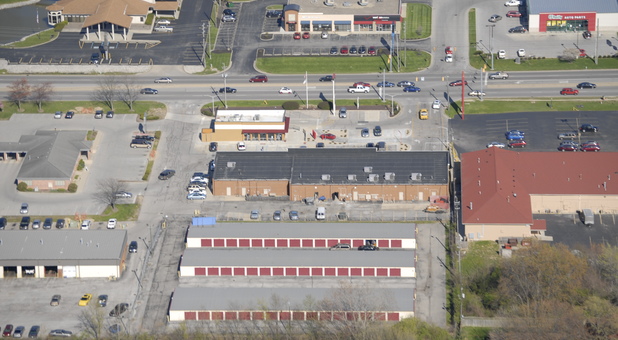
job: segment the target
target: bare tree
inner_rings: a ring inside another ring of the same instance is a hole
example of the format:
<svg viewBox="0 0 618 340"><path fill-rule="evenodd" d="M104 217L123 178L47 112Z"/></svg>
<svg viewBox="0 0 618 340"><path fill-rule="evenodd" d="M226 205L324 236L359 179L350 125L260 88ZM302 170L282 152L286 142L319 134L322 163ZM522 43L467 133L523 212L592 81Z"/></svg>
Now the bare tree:
<svg viewBox="0 0 618 340"><path fill-rule="evenodd" d="M101 203L109 205L114 209L117 201L119 197L117 197L117 193L121 192L126 190L126 186L124 182L121 182L115 179L109 178L108 179L100 180L97 185L98 189L94 196L95 200Z"/></svg>
<svg viewBox="0 0 618 340"><path fill-rule="evenodd" d="M103 331L105 324L105 313L104 309L99 306L98 303L90 303L88 308L84 310L79 314L78 319L84 330L84 335L88 338L98 339L104 337Z"/></svg>
<svg viewBox="0 0 618 340"><path fill-rule="evenodd" d="M50 82L46 82L33 87L31 96L37 105L38 105L39 111L42 111L42 104L50 100L51 96L54 92L53 87Z"/></svg>
<svg viewBox="0 0 618 340"><path fill-rule="evenodd" d="M9 90L9 94L8 99L15 102L19 110L21 110L21 103L27 100L31 93L31 87L28 82L27 78L22 78L15 81L8 85Z"/></svg>
<svg viewBox="0 0 618 340"><path fill-rule="evenodd" d="M114 76L106 76L99 79L98 83L98 87L93 93L93 100L101 102L106 105L112 110L114 110L114 102L119 96L119 84L118 79Z"/></svg>
<svg viewBox="0 0 618 340"><path fill-rule="evenodd" d="M135 83L135 79L132 77L125 77L122 82L121 87L118 93L121 100L128 105L131 111L133 111L133 106L135 102L138 98L140 94L140 86Z"/></svg>
<svg viewBox="0 0 618 340"><path fill-rule="evenodd" d="M580 53L579 49L575 48L569 48L571 49L566 49L564 50L562 55L558 56L559 61L572 62L579 58Z"/></svg>

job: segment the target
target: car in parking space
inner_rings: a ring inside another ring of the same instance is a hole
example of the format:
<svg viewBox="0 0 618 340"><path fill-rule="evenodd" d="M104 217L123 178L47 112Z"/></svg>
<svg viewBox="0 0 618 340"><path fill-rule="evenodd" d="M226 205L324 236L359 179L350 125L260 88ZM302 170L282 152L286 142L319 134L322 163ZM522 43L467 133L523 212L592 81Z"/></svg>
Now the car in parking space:
<svg viewBox="0 0 618 340"><path fill-rule="evenodd" d="M118 198L130 198L132 197L132 193L124 191L119 191L115 193L115 197Z"/></svg>
<svg viewBox="0 0 618 340"><path fill-rule="evenodd" d="M526 33L527 31L527 29L525 27L521 26L515 26L517 27L510 28L508 31L508 33Z"/></svg>
<svg viewBox="0 0 618 340"><path fill-rule="evenodd" d="M39 229L41 225L41 220L39 219L34 219L32 223L32 229Z"/></svg>
<svg viewBox="0 0 618 340"><path fill-rule="evenodd" d="M336 46L332 46L334 47L331 47L329 54L330 52L330 55L337 55L338 53L338 48Z"/></svg>
<svg viewBox="0 0 618 340"><path fill-rule="evenodd" d="M316 148L323 148L325 147L325 143L321 142L317 143L316 144Z"/></svg>
<svg viewBox="0 0 618 340"><path fill-rule="evenodd" d="M446 61L444 62L451 63L453 62L453 55L446 55L444 60Z"/></svg>
<svg viewBox="0 0 618 340"><path fill-rule="evenodd" d="M145 148L149 149L152 148L152 144L150 141L143 139L133 139L130 144L130 147L133 148Z"/></svg>
<svg viewBox="0 0 618 340"><path fill-rule="evenodd" d="M250 214L250 219L255 220L259 219L259 210L252 210Z"/></svg>
<svg viewBox="0 0 618 340"><path fill-rule="evenodd" d="M78 303L79 306L87 306L91 300L92 298L92 294L84 294L81 298Z"/></svg>
<svg viewBox="0 0 618 340"><path fill-rule="evenodd" d="M245 151L246 149L246 144L243 142L238 142L237 145L237 150L240 151Z"/></svg>
<svg viewBox="0 0 618 340"><path fill-rule="evenodd" d="M289 212L289 216L290 220L294 221L299 220L299 215L298 211L297 211L294 210Z"/></svg>
<svg viewBox="0 0 618 340"><path fill-rule="evenodd" d="M558 134L557 138L560 139L574 139L578 137L578 132L564 132L566 133L562 133Z"/></svg>
<svg viewBox="0 0 618 340"><path fill-rule="evenodd" d="M379 248L373 245L370 245L366 244L358 247L358 250L361 251L378 251L379 249Z"/></svg>
<svg viewBox="0 0 618 340"><path fill-rule="evenodd" d="M328 37L328 33L325 31L324 30L321 34L321 38L323 39L327 39Z"/></svg>
<svg viewBox="0 0 618 340"><path fill-rule="evenodd" d="M375 126L373 130L374 137L375 136L381 136L382 134L382 130L380 126Z"/></svg>
<svg viewBox="0 0 618 340"><path fill-rule="evenodd" d="M146 134L142 135L137 135L133 136L133 139L140 140L155 141L156 138L155 137L150 135L145 135Z"/></svg>
<svg viewBox="0 0 618 340"><path fill-rule="evenodd" d="M519 132L510 131L505 134L507 140L522 140L526 137L525 136L523 133Z"/></svg>
<svg viewBox="0 0 618 340"><path fill-rule="evenodd" d="M336 135L329 133L325 133L327 134L321 134L320 137L322 140L328 139L326 140L332 140L336 139Z"/></svg>
<svg viewBox="0 0 618 340"><path fill-rule="evenodd" d="M50 331L49 336L52 337L72 337L72 332L67 330L61 329L57 329Z"/></svg>
<svg viewBox="0 0 618 340"><path fill-rule="evenodd" d="M349 53L349 50L347 46L344 46L340 48L340 54L345 55Z"/></svg>
<svg viewBox="0 0 618 340"><path fill-rule="evenodd" d="M4 230L6 227L7 223L7 219L5 217L1 217L0 220L0 230Z"/></svg>
<svg viewBox="0 0 618 340"><path fill-rule="evenodd" d="M115 229L115 228L117 224L117 219L115 218L111 218L110 220L109 218L107 225L107 229Z"/></svg>
<svg viewBox="0 0 618 340"><path fill-rule="evenodd" d="M468 85L468 82L466 81L461 82L463 81L461 80L455 80L457 81L453 81L449 83L449 86L461 86Z"/></svg>
<svg viewBox="0 0 618 340"><path fill-rule="evenodd" d="M486 95L485 92L482 92L478 90L474 90L468 93L469 96L484 96Z"/></svg>
<svg viewBox="0 0 618 340"><path fill-rule="evenodd" d="M211 171L211 172L215 170L215 161L213 160L212 159L209 163L209 171Z"/></svg>
<svg viewBox="0 0 618 340"><path fill-rule="evenodd" d="M65 115L65 119L72 119L74 115L74 111L67 111L67 113Z"/></svg>
<svg viewBox="0 0 618 340"><path fill-rule="evenodd" d="M278 210L273 213L273 220L277 221L281 221L281 212L282 211Z"/></svg>
<svg viewBox="0 0 618 340"><path fill-rule="evenodd" d="M12 324L7 324L4 329L3 332L3 337L10 337L12 335L13 329L14 328Z"/></svg>
<svg viewBox="0 0 618 340"><path fill-rule="evenodd" d="M337 243L329 248L329 250L349 250L351 249L351 245L348 243Z"/></svg>
<svg viewBox="0 0 618 340"><path fill-rule="evenodd" d="M229 9L224 9L223 11L223 15L227 15L234 16L235 18L236 14L236 13L232 11L232 10L228 8Z"/></svg>
<svg viewBox="0 0 618 340"><path fill-rule="evenodd" d="M101 110L96 110L95 113L94 118L97 119L102 119L103 117L103 111Z"/></svg>
<svg viewBox="0 0 618 340"><path fill-rule="evenodd" d="M415 83L410 81L399 81L397 84L398 87L402 87L415 86Z"/></svg>
<svg viewBox="0 0 618 340"><path fill-rule="evenodd" d="M580 150L584 152L597 152L601 150L601 147L595 142L591 143L585 142L587 143L582 143L580 147Z"/></svg>
<svg viewBox="0 0 618 340"><path fill-rule="evenodd" d="M447 46L445 49L445 54L449 55L454 53L454 49L450 46Z"/></svg>
<svg viewBox="0 0 618 340"><path fill-rule="evenodd" d="M189 200L202 200L206 199L206 193L202 191L195 191L188 193L187 198Z"/></svg>
<svg viewBox="0 0 618 340"><path fill-rule="evenodd" d="M29 228L30 222L30 216L23 216L20 222L19 229L22 230L26 230Z"/></svg>
<svg viewBox="0 0 618 340"><path fill-rule="evenodd" d="M223 87L225 88L221 88L217 91L220 93L235 93L238 91L234 88L228 87Z"/></svg>
<svg viewBox="0 0 618 340"><path fill-rule="evenodd" d="M299 32L295 32L293 35L293 39L296 40L300 40L301 38L301 33Z"/></svg>
<svg viewBox="0 0 618 340"><path fill-rule="evenodd" d="M131 241L129 245L128 252L131 253L137 253L138 248L138 244L137 241ZM110 315L111 317L111 314Z"/></svg>
<svg viewBox="0 0 618 340"><path fill-rule="evenodd" d="M278 10L268 10L266 13L266 17L269 18L278 18L282 15L282 11Z"/></svg>
<svg viewBox="0 0 618 340"><path fill-rule="evenodd" d="M525 49L518 49L517 52L517 56L520 57L525 57L526 55Z"/></svg>
<svg viewBox="0 0 618 340"><path fill-rule="evenodd" d="M96 52L91 54L90 63L94 64L98 64L100 60L100 54Z"/></svg>
<svg viewBox="0 0 618 340"><path fill-rule="evenodd" d="M161 172L158 177L159 180L167 180L174 176L175 174L175 170L170 169L166 169Z"/></svg>
<svg viewBox="0 0 618 340"><path fill-rule="evenodd" d="M53 220L52 218L45 218L43 224L43 229L50 229L52 228Z"/></svg>
<svg viewBox="0 0 618 340"><path fill-rule="evenodd" d="M595 126L591 124L585 123L587 124L582 124L579 129L579 131L584 132L598 132L598 127Z"/></svg>
<svg viewBox="0 0 618 340"><path fill-rule="evenodd" d="M524 148L527 144L523 139L521 140L513 140L509 141L508 146L508 147L513 148Z"/></svg>
<svg viewBox="0 0 618 340"><path fill-rule="evenodd" d="M17 326L14 331L13 336L15 338L22 338L24 334L25 330L25 327L23 326Z"/></svg>
<svg viewBox="0 0 618 340"><path fill-rule="evenodd" d="M265 75L258 75L249 79L249 82L253 83L255 82L259 82L263 83L268 82L268 77Z"/></svg>
<svg viewBox="0 0 618 340"><path fill-rule="evenodd" d="M61 300L61 295L59 294L55 294L57 295L53 295L50 304L52 306L57 306L59 305Z"/></svg>
<svg viewBox="0 0 618 340"><path fill-rule="evenodd" d="M347 118L347 108L345 107L341 107L339 110L339 118Z"/></svg>
<svg viewBox="0 0 618 340"><path fill-rule="evenodd" d="M579 93L580 92L576 89L570 88L563 88L560 92L561 95L578 95Z"/></svg>
<svg viewBox="0 0 618 340"><path fill-rule="evenodd" d="M486 148L496 147L497 148L504 148L505 146L505 144L504 143L496 142L491 142L486 145Z"/></svg>
<svg viewBox="0 0 618 340"><path fill-rule="evenodd" d="M106 118L113 118L114 116L114 111L108 111L106 114Z"/></svg>
<svg viewBox="0 0 618 340"><path fill-rule="evenodd" d="M98 299L98 303L100 307L106 307L108 299L108 295L99 295Z"/></svg>
<svg viewBox="0 0 618 340"><path fill-rule="evenodd" d="M54 119L61 119L63 115L63 112L61 111L56 111L54 114Z"/></svg>
<svg viewBox="0 0 618 340"><path fill-rule="evenodd" d="M127 303L120 303L116 305L112 311L110 311L109 316L113 317L117 317L119 316L128 310L129 304ZM137 246L137 244L134 240L133 243L134 241Z"/></svg>
<svg viewBox="0 0 618 340"><path fill-rule="evenodd" d="M351 48L350 46L349 54L356 54L358 53L358 49L354 46L352 46Z"/></svg>
<svg viewBox="0 0 618 340"><path fill-rule="evenodd" d="M363 128L361 131L361 137L369 137L369 129L367 128Z"/></svg>
<svg viewBox="0 0 618 340"><path fill-rule="evenodd" d="M376 55L376 48L372 46L370 46L368 50L368 55Z"/></svg>
<svg viewBox="0 0 618 340"><path fill-rule="evenodd" d="M174 81L171 78L167 77L164 77L156 79L155 78L154 83L171 83Z"/></svg>
<svg viewBox="0 0 618 340"><path fill-rule="evenodd" d="M593 88L593 89L597 87L596 84L588 82L584 82L580 83L576 86L578 89L589 88Z"/></svg>
<svg viewBox="0 0 618 340"><path fill-rule="evenodd" d="M498 53L498 59L505 59L506 57L506 51L504 50L499 50Z"/></svg>
<svg viewBox="0 0 618 340"><path fill-rule="evenodd" d="M279 91L278 93L281 94L293 94L293 91L288 87L282 87Z"/></svg>
<svg viewBox="0 0 618 340"><path fill-rule="evenodd" d="M488 21L491 22L496 22L502 20L502 17L499 15L495 14L491 16Z"/></svg>
<svg viewBox="0 0 618 340"><path fill-rule="evenodd" d="M218 143L216 142L211 142L209 145L209 151L212 152L216 152L218 148Z"/></svg>
<svg viewBox="0 0 618 340"><path fill-rule="evenodd" d="M83 230L89 230L92 222L91 220L83 220L81 223L80 229Z"/></svg>
<svg viewBox="0 0 618 340"><path fill-rule="evenodd" d="M522 15L519 11L511 10L506 13L506 17L521 17Z"/></svg>
<svg viewBox="0 0 618 340"><path fill-rule="evenodd" d="M440 100L435 100L432 104L432 109L439 109L441 108L441 104Z"/></svg>
<svg viewBox="0 0 618 340"><path fill-rule="evenodd" d="M171 23L171 21L166 19L161 19L157 20L156 24L159 25L170 25Z"/></svg>
<svg viewBox="0 0 618 340"><path fill-rule="evenodd" d="M563 141L565 142L561 142L558 148L558 150L563 152L567 151L571 151L573 152L578 151L579 146L578 145L578 144L572 141Z"/></svg>
<svg viewBox="0 0 618 340"><path fill-rule="evenodd" d="M33 325L30 329L28 333L28 338L38 338L40 331L40 326L36 325Z"/></svg>
<svg viewBox="0 0 618 340"><path fill-rule="evenodd" d="M413 86L403 87L403 92L421 92L421 89L418 87Z"/></svg>
<svg viewBox="0 0 618 340"><path fill-rule="evenodd" d="M589 31L584 31L582 34L583 38L586 39L590 39L591 37L591 32Z"/></svg>
<svg viewBox="0 0 618 340"><path fill-rule="evenodd" d="M387 82L381 82L377 83L377 87L394 87L395 85L394 83L386 81Z"/></svg>
<svg viewBox="0 0 618 340"><path fill-rule="evenodd" d="M236 17L234 16L228 15L224 15L222 18L222 22L226 22L224 23L230 22L234 22L236 21Z"/></svg>
<svg viewBox="0 0 618 340"><path fill-rule="evenodd" d="M310 33L308 32L303 32L302 37L304 39L310 39Z"/></svg>
<svg viewBox="0 0 618 340"><path fill-rule="evenodd" d="M367 53L367 48L363 45L361 45L358 50L358 54L361 54L362 55Z"/></svg>
<svg viewBox="0 0 618 340"><path fill-rule="evenodd" d="M333 81L335 79L332 75L329 75L321 77L319 79L320 82L329 81Z"/></svg>
<svg viewBox="0 0 618 340"><path fill-rule="evenodd" d="M56 222L56 227L57 229L61 229L64 228L65 224L65 219L58 219Z"/></svg>
<svg viewBox="0 0 618 340"><path fill-rule="evenodd" d="M144 88L140 90L140 94L158 94L158 90L151 88Z"/></svg>

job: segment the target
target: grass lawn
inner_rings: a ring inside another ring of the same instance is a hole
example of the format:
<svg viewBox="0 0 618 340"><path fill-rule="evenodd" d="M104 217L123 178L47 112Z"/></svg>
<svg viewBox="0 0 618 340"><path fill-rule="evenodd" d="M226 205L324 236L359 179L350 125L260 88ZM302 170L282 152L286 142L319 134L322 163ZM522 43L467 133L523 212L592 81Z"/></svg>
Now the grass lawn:
<svg viewBox="0 0 618 340"><path fill-rule="evenodd" d="M43 113L52 113L57 111L61 111L65 112L71 110L75 110L76 107L83 107L91 111L96 107L100 107L104 110L108 110L110 109L99 102L89 101L51 101L43 104ZM130 111L128 106L124 102L116 101L114 107L114 112L117 114L138 113L142 113L150 109L165 109L166 106L162 103L153 101L136 101L133 106L133 111ZM19 112L14 102L4 101L4 111L0 113L0 119L9 119L13 113L38 113L38 107L36 104L28 102L26 103L22 103L22 110L24 111Z"/></svg>
<svg viewBox="0 0 618 340"><path fill-rule="evenodd" d="M261 101L257 100L250 100L246 101L228 101L228 108L239 107L248 107L277 109L281 109L283 103L295 101L300 104L300 110L305 108L304 102L296 100L271 100L269 101L265 100ZM386 105L390 105L390 100L383 102L379 99L361 99L360 102L361 107L366 106ZM342 99L336 101L337 107L344 106L351 107L355 107L356 100L352 99ZM310 106L316 107L322 100L310 100L309 102ZM211 110L212 106L212 102L202 107L202 111L207 110ZM215 105L222 106L223 104L219 102Z"/></svg>
<svg viewBox="0 0 618 340"><path fill-rule="evenodd" d="M24 0L0 0L0 5L11 4L20 2L24 2Z"/></svg>
<svg viewBox="0 0 618 340"><path fill-rule="evenodd" d="M476 242L468 242L469 248L466 254L462 255L461 262L462 267L461 269L464 277L471 272L475 272L475 269L485 267L487 263L497 262L499 260L499 256L497 252L499 247L494 241L478 241Z"/></svg>
<svg viewBox="0 0 618 340"><path fill-rule="evenodd" d="M136 220L138 216L140 208L140 204L115 204L116 211L112 211L111 207L108 206L102 214L98 215L88 216L88 218L97 221L101 222L106 221L111 218L116 218L120 221L129 221Z"/></svg>
<svg viewBox="0 0 618 340"><path fill-rule="evenodd" d="M37 45L48 42L55 38L59 34L52 28L31 36L22 41L18 41L5 46L5 48L16 47L28 47Z"/></svg>
<svg viewBox="0 0 618 340"><path fill-rule="evenodd" d="M465 114L484 114L514 112L543 112L566 111L618 111L618 100L605 100L602 104L600 98L596 99L583 98L571 99L566 99L558 96L553 98L516 99L518 98L503 100L488 100L480 101L476 99L466 101L465 110ZM446 112L452 118L456 112L452 109ZM461 103L459 100L453 105L460 107Z"/></svg>
<svg viewBox="0 0 618 340"><path fill-rule="evenodd" d="M380 55L373 57L331 56L299 57L267 57L257 58L256 67L262 72L274 74L302 74L306 71L310 74L327 74L338 73L342 74L363 73L380 73L385 68L389 69L388 55ZM427 68L430 63L430 55L421 51L408 51L405 53L401 53L401 58L400 62L402 66L399 72L413 72ZM397 60L393 59L393 71L397 72Z"/></svg>
<svg viewBox="0 0 618 340"><path fill-rule="evenodd" d="M428 4L414 3L407 3L406 17L404 22L405 28L405 33L404 40L415 39L423 39L431 36L432 13L432 9Z"/></svg>

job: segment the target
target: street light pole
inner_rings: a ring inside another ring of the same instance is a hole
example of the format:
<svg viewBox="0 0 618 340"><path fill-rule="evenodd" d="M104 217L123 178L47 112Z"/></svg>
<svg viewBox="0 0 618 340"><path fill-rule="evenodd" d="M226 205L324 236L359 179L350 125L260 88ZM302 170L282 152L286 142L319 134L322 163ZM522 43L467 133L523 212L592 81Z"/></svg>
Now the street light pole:
<svg viewBox="0 0 618 340"><path fill-rule="evenodd" d="M494 70L494 62L493 43L493 30L495 26L495 24L486 25L487 28L488 26L490 33L490 52L492 60L491 66L491 70Z"/></svg>
<svg viewBox="0 0 618 340"><path fill-rule="evenodd" d="M222 76L224 80L224 105L226 109L228 108L227 103L227 75L225 72Z"/></svg>

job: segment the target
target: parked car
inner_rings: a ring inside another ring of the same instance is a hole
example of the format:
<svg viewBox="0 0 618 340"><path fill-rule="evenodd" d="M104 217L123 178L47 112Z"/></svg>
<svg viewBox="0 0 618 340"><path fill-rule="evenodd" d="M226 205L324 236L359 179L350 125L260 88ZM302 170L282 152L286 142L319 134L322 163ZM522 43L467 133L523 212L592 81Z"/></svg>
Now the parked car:
<svg viewBox="0 0 618 340"><path fill-rule="evenodd" d="M584 132L598 132L598 127L595 126L591 124L582 124L579 129L579 131Z"/></svg>
<svg viewBox="0 0 618 340"><path fill-rule="evenodd" d="M441 108L441 104L440 100L435 100L432 104L432 109L439 109Z"/></svg>
<svg viewBox="0 0 618 340"><path fill-rule="evenodd" d="M290 220L294 221L299 220L299 215L298 211L294 211L294 210L289 212L289 216Z"/></svg>
<svg viewBox="0 0 618 340"><path fill-rule="evenodd" d="M558 135L558 139L574 139L578 137L578 132L564 132L566 133L561 133Z"/></svg>
<svg viewBox="0 0 618 340"><path fill-rule="evenodd" d="M74 115L74 111L67 111L67 113L65 115L65 119L72 119Z"/></svg>
<svg viewBox="0 0 618 340"><path fill-rule="evenodd" d="M363 128L361 131L361 137L369 137L369 129L367 128Z"/></svg>
<svg viewBox="0 0 618 340"><path fill-rule="evenodd" d="M324 30L321 34L321 38L323 39L327 39L328 37L328 33L325 31Z"/></svg>
<svg viewBox="0 0 618 340"><path fill-rule="evenodd" d="M310 33L308 32L303 32L302 37L304 39L310 39Z"/></svg>
<svg viewBox="0 0 618 340"><path fill-rule="evenodd" d="M99 295L98 299L98 303L100 307L106 307L108 299L108 295Z"/></svg>
<svg viewBox="0 0 618 340"><path fill-rule="evenodd" d="M158 90L151 88L144 88L140 90L140 94L158 94Z"/></svg>
<svg viewBox="0 0 618 340"><path fill-rule="evenodd" d="M222 18L222 22L226 23L229 22L234 22L236 21L236 17L234 16L228 15L224 15Z"/></svg>
<svg viewBox="0 0 618 340"><path fill-rule="evenodd" d="M358 50L358 54L362 55L367 53L367 48L363 45L361 46L360 46Z"/></svg>
<svg viewBox="0 0 618 340"><path fill-rule="evenodd" d="M239 142L238 141L237 146L238 151L245 151L246 149L246 144L243 142Z"/></svg>
<svg viewBox="0 0 618 340"><path fill-rule="evenodd" d="M91 220L83 220L80 227L81 230L89 230L90 227L92 222Z"/></svg>
<svg viewBox="0 0 618 340"><path fill-rule="evenodd" d="M61 296L62 295L57 294L55 295L53 295L50 304L52 306L58 306L60 304Z"/></svg>
<svg viewBox="0 0 618 340"><path fill-rule="evenodd" d="M373 130L374 137L375 136L381 136L382 134L382 130L380 126L375 126Z"/></svg>
<svg viewBox="0 0 618 340"><path fill-rule="evenodd" d="M347 118L347 108L345 107L341 107L339 110L339 118Z"/></svg>
<svg viewBox="0 0 618 340"><path fill-rule="evenodd" d="M32 229L39 229L41 224L41 220L39 219L34 219L32 225Z"/></svg>
<svg viewBox="0 0 618 340"><path fill-rule="evenodd" d="M338 48L336 46L332 46L334 47L331 47L329 54L332 55L337 55L338 53Z"/></svg>
<svg viewBox="0 0 618 340"><path fill-rule="evenodd" d="M206 193L203 191L195 191L188 193L187 198L189 200L202 200L206 199Z"/></svg>
<svg viewBox="0 0 618 340"><path fill-rule="evenodd" d="M164 77L156 79L155 78L154 83L171 83L174 81L171 78L167 77Z"/></svg>
<svg viewBox="0 0 618 340"><path fill-rule="evenodd" d="M23 326L17 326L14 331L13 336L15 338L22 338L24 334L25 330L25 327Z"/></svg>
<svg viewBox="0 0 618 340"><path fill-rule="evenodd" d="M506 139L509 140L522 140L525 138L524 135L525 134L509 132L506 135Z"/></svg>
<svg viewBox="0 0 618 340"><path fill-rule="evenodd" d="M134 138L132 139L140 140L155 141L155 137L150 135L136 135L132 137Z"/></svg>
<svg viewBox="0 0 618 340"><path fill-rule="evenodd" d="M418 87L413 86L403 87L403 92L421 92L421 89Z"/></svg>
<svg viewBox="0 0 618 340"><path fill-rule="evenodd" d="M84 294L81 298L78 303L79 306L87 306L91 300L92 298L92 294Z"/></svg>
<svg viewBox="0 0 618 340"><path fill-rule="evenodd" d="M173 27L162 25L160 26L154 27L153 31L155 32L166 33L172 33L173 31Z"/></svg>
<svg viewBox="0 0 618 340"><path fill-rule="evenodd" d="M506 17L520 17L523 15L518 11L511 10L506 13Z"/></svg>
<svg viewBox="0 0 618 340"><path fill-rule="evenodd" d="M61 111L56 111L54 114L54 119L61 119L63 115L63 112Z"/></svg>
<svg viewBox="0 0 618 340"><path fill-rule="evenodd" d="M597 152L601 150L601 149L600 145L596 144L593 144L583 143L580 148L582 152L589 152L589 151L593 152Z"/></svg>
<svg viewBox="0 0 618 340"><path fill-rule="evenodd" d="M237 16L235 15L237 14L230 9L224 9L223 11L223 15Z"/></svg>
<svg viewBox="0 0 618 340"><path fill-rule="evenodd" d="M56 227L57 229L61 229L64 228L65 224L65 219L58 219L56 223Z"/></svg>
<svg viewBox="0 0 618 340"><path fill-rule="evenodd" d="M40 330L40 326L36 325L35 325L31 327L28 333L28 338L38 338Z"/></svg>
<svg viewBox="0 0 618 340"><path fill-rule="evenodd" d="M278 210L273 213L273 220L277 221L281 221L282 217L281 219L281 212L282 211Z"/></svg>
<svg viewBox="0 0 618 340"><path fill-rule="evenodd" d="M525 27L521 26L517 26L512 28L511 28L507 31L510 33L526 33L527 31L527 29Z"/></svg>
<svg viewBox="0 0 618 340"><path fill-rule="evenodd" d="M30 222L30 216L26 216L22 217L19 227L20 230L26 230L29 228Z"/></svg>
<svg viewBox="0 0 618 340"><path fill-rule="evenodd" d="M102 119L103 117L103 111L101 110L96 110L94 116L95 119Z"/></svg>
<svg viewBox="0 0 618 340"><path fill-rule="evenodd" d="M259 210L252 210L250 214L250 219L255 220L259 219Z"/></svg>
<svg viewBox="0 0 618 340"><path fill-rule="evenodd" d="M158 177L159 180L167 180L174 176L175 174L175 170L169 169L165 169L167 170L163 170Z"/></svg>
<svg viewBox="0 0 618 340"><path fill-rule="evenodd" d="M113 118L114 116L114 111L108 111L106 114L106 118Z"/></svg>
<svg viewBox="0 0 618 340"><path fill-rule="evenodd" d="M72 337L72 332L67 330L61 329L58 329L50 331L49 336L52 337Z"/></svg>
<svg viewBox="0 0 618 340"><path fill-rule="evenodd" d="M90 61L91 64L98 64L100 60L100 54L95 52L96 53L92 53Z"/></svg>
<svg viewBox="0 0 618 340"><path fill-rule="evenodd" d="M349 50L347 46L343 46L342 48L341 46L340 53L340 54L345 55L347 55L349 52Z"/></svg>
<svg viewBox="0 0 618 340"><path fill-rule="evenodd" d="M118 198L130 198L132 197L132 193L124 191L119 191L115 193L115 197Z"/></svg>
<svg viewBox="0 0 618 340"><path fill-rule="evenodd" d="M560 92L561 95L578 95L579 93L580 92L576 89L570 88L563 88Z"/></svg>
<svg viewBox="0 0 618 340"><path fill-rule="evenodd" d="M143 139L133 139L130 144L130 147L133 148L145 148L149 149L152 148L152 144L150 141Z"/></svg>
<svg viewBox="0 0 618 340"><path fill-rule="evenodd" d="M237 91L237 89L229 87L223 87L225 88L220 88L218 92L221 93L236 93Z"/></svg>
<svg viewBox="0 0 618 340"><path fill-rule="evenodd" d="M596 84L588 82L581 82L583 83L579 83L577 86L578 89L589 88L593 88L593 89L597 87Z"/></svg>
<svg viewBox="0 0 618 340"><path fill-rule="evenodd" d="M1 217L0 220L0 230L4 230L6 227L7 223L7 219L5 217Z"/></svg>
<svg viewBox="0 0 618 340"><path fill-rule="evenodd" d="M513 140L509 142L508 145L511 148L523 148L528 144L523 140Z"/></svg>
<svg viewBox="0 0 618 340"><path fill-rule="evenodd" d="M351 245L348 243L337 243L329 248L329 250L349 250L351 249Z"/></svg>
<svg viewBox="0 0 618 340"><path fill-rule="evenodd" d="M499 15L495 14L493 15L489 18L489 22L496 22L502 20L502 17Z"/></svg>
<svg viewBox="0 0 618 340"><path fill-rule="evenodd" d="M361 251L375 251L379 250L379 248L375 246L365 244L367 245L362 245L358 247L358 250Z"/></svg>
<svg viewBox="0 0 618 340"><path fill-rule="evenodd" d="M567 151L571 151L573 152L578 151L578 147L577 143L573 142L563 142L559 145L558 150L563 152Z"/></svg>
<svg viewBox="0 0 618 340"><path fill-rule="evenodd" d="M209 145L209 151L212 152L216 152L218 148L218 143L216 142L211 142Z"/></svg>
<svg viewBox="0 0 618 340"><path fill-rule="evenodd" d="M7 324L4 329L3 332L3 337L10 337L12 335L14 326L11 324Z"/></svg>
<svg viewBox="0 0 618 340"><path fill-rule="evenodd" d="M288 87L283 87L279 90L279 94L293 94L293 90L292 90Z"/></svg>
<svg viewBox="0 0 618 340"><path fill-rule="evenodd" d="M138 248L138 244L137 241L131 241L129 245L128 252L131 253L137 253ZM111 314L110 315L111 317Z"/></svg>
<svg viewBox="0 0 618 340"><path fill-rule="evenodd" d="M445 54L450 55L454 53L454 49L450 46L447 46L445 49Z"/></svg>
<svg viewBox="0 0 618 340"><path fill-rule="evenodd" d="M525 49L518 49L517 52L517 56L520 57L525 57L526 55Z"/></svg>
<svg viewBox="0 0 618 340"><path fill-rule="evenodd" d="M212 159L209 163L209 171L211 171L211 172L215 170L215 161L213 160Z"/></svg>
<svg viewBox="0 0 618 340"><path fill-rule="evenodd" d="M44 222L43 223L43 229L50 229L52 228L53 220L52 218L45 218Z"/></svg>
<svg viewBox="0 0 618 340"><path fill-rule="evenodd" d="M299 32L295 32L293 35L293 39L296 40L300 40L301 38L301 33Z"/></svg>
<svg viewBox="0 0 618 340"><path fill-rule="evenodd" d="M170 25L171 23L171 21L166 19L160 19L156 21L157 25Z"/></svg>
<svg viewBox="0 0 618 340"><path fill-rule="evenodd" d="M386 81L387 82L381 82L377 83L377 87L394 87L395 85L394 83Z"/></svg>
<svg viewBox="0 0 618 340"><path fill-rule="evenodd" d="M113 218L108 220L107 229L115 229L117 224L117 219L115 218Z"/></svg>
<svg viewBox="0 0 618 340"><path fill-rule="evenodd" d="M461 80L457 80L452 82L451 83L450 81L449 86L453 87L451 86L461 86L468 85L468 82L466 81L461 82L463 81Z"/></svg>
<svg viewBox="0 0 618 340"><path fill-rule="evenodd" d="M446 61L444 62L451 63L453 62L453 55L446 55L444 60Z"/></svg>
<svg viewBox="0 0 618 340"><path fill-rule="evenodd" d="M368 55L376 55L377 52L375 47L371 46L372 47L369 47L368 51Z"/></svg>
<svg viewBox="0 0 618 340"><path fill-rule="evenodd" d="M258 75L251 78L250 78L249 82L260 82L265 83L263 82L268 82L268 77L265 75Z"/></svg>
<svg viewBox="0 0 618 340"><path fill-rule="evenodd" d="M332 140L336 139L336 135L329 133L325 134L320 135L320 137L323 141L325 139Z"/></svg>
<svg viewBox="0 0 618 340"><path fill-rule="evenodd" d="M505 144L504 143L496 142L491 142L486 145L486 148L494 147L499 148L504 148L505 146Z"/></svg>
<svg viewBox="0 0 618 340"><path fill-rule="evenodd" d="M266 13L266 17L269 18L278 18L282 15L282 11L278 10L268 10Z"/></svg>
<svg viewBox="0 0 618 340"><path fill-rule="evenodd" d="M583 38L586 39L590 39L591 37L591 32L589 31L584 31L582 34Z"/></svg>
<svg viewBox="0 0 618 340"><path fill-rule="evenodd" d="M351 48L350 46L349 53L350 54L356 54L358 53L358 49L354 46L352 46Z"/></svg>

